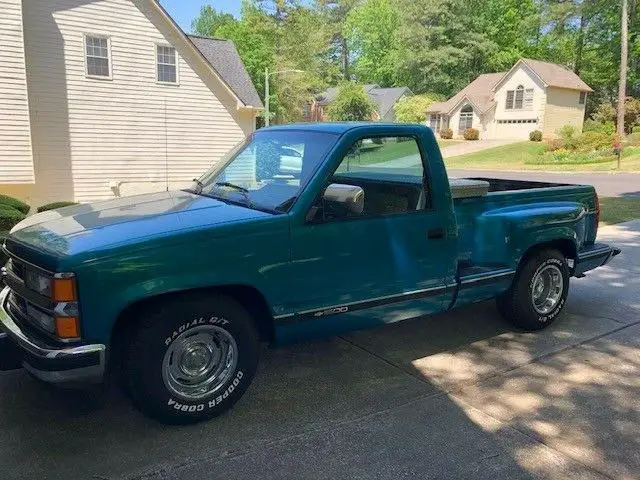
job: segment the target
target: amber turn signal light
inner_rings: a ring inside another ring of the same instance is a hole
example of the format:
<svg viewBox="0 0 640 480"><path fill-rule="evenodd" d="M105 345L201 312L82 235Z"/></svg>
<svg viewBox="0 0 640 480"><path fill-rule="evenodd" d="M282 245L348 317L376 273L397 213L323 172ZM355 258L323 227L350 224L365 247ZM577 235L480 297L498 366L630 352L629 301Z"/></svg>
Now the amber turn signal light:
<svg viewBox="0 0 640 480"><path fill-rule="evenodd" d="M79 320L78 317L55 317L55 331L57 336L62 339L79 338L80 336Z"/></svg>
<svg viewBox="0 0 640 480"><path fill-rule="evenodd" d="M56 302L69 302L77 300L77 294L75 286L75 278L56 278L52 280L52 300Z"/></svg>

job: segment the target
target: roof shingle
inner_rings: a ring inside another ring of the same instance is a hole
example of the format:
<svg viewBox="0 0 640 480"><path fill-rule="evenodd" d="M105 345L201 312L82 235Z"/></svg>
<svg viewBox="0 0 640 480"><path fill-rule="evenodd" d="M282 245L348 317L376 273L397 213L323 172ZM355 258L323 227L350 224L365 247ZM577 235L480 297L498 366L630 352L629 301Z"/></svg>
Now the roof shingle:
<svg viewBox="0 0 640 480"><path fill-rule="evenodd" d="M262 108L263 104L247 71L233 43L229 40L218 39L207 37L192 35L188 35L189 40L194 44L220 76L229 86L242 102L246 105L258 108Z"/></svg>

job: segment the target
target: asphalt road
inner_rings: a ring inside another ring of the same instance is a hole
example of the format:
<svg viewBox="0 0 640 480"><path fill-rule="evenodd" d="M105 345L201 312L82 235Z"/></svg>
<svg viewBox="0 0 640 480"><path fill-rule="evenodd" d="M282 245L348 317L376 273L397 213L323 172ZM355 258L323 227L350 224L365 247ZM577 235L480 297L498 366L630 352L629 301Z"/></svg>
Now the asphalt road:
<svg viewBox="0 0 640 480"><path fill-rule="evenodd" d="M43 388L22 371L0 372L0 479L30 479L320 479L522 479L527 478L572 479L640 478L640 221L600 229L599 239L618 244L624 251L608 265L572 282L565 312L552 327L537 333L516 332L500 319L491 301L434 317L411 320L371 330L273 350L265 349L254 383L231 412L207 423L186 427L162 426L140 415L117 387L110 390L104 406L95 406L76 393L62 393Z"/></svg>
<svg viewBox="0 0 640 480"><path fill-rule="evenodd" d="M640 173L605 173L601 172L583 173L559 172L548 172L520 171L516 172L502 171L470 170L448 169L448 176L453 177L487 177L536 181L594 185L599 195L603 197L635 196L640 197Z"/></svg>

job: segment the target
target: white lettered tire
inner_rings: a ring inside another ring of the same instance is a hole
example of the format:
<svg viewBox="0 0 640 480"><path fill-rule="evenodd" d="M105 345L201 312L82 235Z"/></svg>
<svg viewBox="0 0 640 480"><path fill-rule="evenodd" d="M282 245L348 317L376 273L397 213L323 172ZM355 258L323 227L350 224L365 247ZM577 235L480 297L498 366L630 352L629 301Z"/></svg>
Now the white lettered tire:
<svg viewBox="0 0 640 480"><path fill-rule="evenodd" d="M562 312L568 295L570 274L565 256L560 252L554 249L544 249L529 257L519 268L511 288L497 299L497 306L504 318L515 326L524 330L534 331L543 329L552 324Z"/></svg>
<svg viewBox="0 0 640 480"><path fill-rule="evenodd" d="M214 293L198 294L179 295L162 300L137 313L142 316L130 331L124 355L124 373L128 388L136 404L144 413L165 423L176 424L185 424L197 422L217 416L229 409L239 400L252 381L258 363L259 341L254 322L244 308L232 298Z"/></svg>

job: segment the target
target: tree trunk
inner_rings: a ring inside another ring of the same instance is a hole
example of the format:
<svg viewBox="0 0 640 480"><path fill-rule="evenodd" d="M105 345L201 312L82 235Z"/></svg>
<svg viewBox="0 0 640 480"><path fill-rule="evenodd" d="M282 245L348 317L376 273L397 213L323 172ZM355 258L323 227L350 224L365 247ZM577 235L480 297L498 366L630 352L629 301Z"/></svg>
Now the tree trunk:
<svg viewBox="0 0 640 480"><path fill-rule="evenodd" d="M621 25L621 53L620 76L618 97L617 120L617 133L621 138L625 133L624 125L625 111L626 89L626 82L628 62L628 15L627 0L622 0Z"/></svg>
<svg viewBox="0 0 640 480"><path fill-rule="evenodd" d="M347 40L344 36L340 36L341 50L341 64L345 80L350 80L349 61L349 54Z"/></svg>
<svg viewBox="0 0 640 480"><path fill-rule="evenodd" d="M582 61L582 57L584 42L584 33L586 21L585 17L584 8L584 3L582 6L583 11L581 13L579 27L578 36L576 42L576 49L574 67L574 73L578 76L580 73Z"/></svg>

